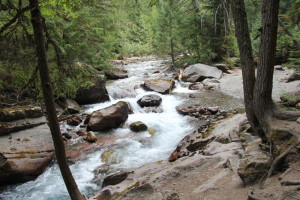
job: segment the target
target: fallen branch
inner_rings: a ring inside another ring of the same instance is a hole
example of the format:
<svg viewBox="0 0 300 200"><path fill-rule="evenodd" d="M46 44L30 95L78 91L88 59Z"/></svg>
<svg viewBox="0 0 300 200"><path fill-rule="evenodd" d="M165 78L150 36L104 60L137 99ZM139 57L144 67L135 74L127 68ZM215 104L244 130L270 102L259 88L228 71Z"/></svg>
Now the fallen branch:
<svg viewBox="0 0 300 200"><path fill-rule="evenodd" d="M160 74L164 73L172 67L170 66L166 68L156 75L157 76L161 75Z"/></svg>

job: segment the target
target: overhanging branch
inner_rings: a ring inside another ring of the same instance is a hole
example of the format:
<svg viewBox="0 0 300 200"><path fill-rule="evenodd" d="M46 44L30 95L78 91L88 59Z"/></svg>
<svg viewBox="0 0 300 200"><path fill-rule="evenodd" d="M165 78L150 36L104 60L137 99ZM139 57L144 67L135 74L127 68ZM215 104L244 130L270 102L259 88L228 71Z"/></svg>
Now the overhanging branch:
<svg viewBox="0 0 300 200"><path fill-rule="evenodd" d="M30 10L30 8L31 7L27 6L18 11L16 15L7 23L1 27L0 31L0 35L1 34L14 23L15 23L20 16L22 16L23 12L24 14L25 12Z"/></svg>

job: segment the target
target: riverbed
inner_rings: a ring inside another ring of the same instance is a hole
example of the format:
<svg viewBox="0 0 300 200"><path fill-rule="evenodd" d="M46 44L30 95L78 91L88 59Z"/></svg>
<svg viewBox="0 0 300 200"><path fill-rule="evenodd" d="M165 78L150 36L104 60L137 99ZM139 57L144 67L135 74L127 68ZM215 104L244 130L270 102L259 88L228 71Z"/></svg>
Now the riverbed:
<svg viewBox="0 0 300 200"><path fill-rule="evenodd" d="M102 180L106 176L129 168L138 167L150 162L162 160L166 160L182 138L197 128L197 124L191 122L191 118L187 116L183 116L177 113L175 106L199 104L204 107L211 106L217 106L223 110L235 110L243 107L242 100L222 93L217 90L201 91L193 91L188 89L188 83L177 81L176 86L171 94L164 95L153 92L146 91L139 87L145 79L166 78L172 78L173 72L161 73L153 73L157 71L161 71L167 67L166 60L152 57L142 61L137 61L126 65L118 66L127 70L129 78L107 82L107 87L110 97L110 101L102 103L85 106L83 108L85 114L89 114L96 110L109 106L119 101L128 101L133 108L134 113L130 114L126 122L122 127L105 132L96 132L97 138L117 138L109 145L104 146L98 150L90 153L85 158L78 161L70 166L77 183L81 191L88 196L100 189ZM32 200L66 200L69 198L57 165L54 161L53 164L47 168L45 172L35 180L25 183L6 187L0 194L0 199L11 200L25 199ZM163 112L159 113L147 113L137 104L137 100L147 94L154 94L158 95L163 99L160 108ZM137 121L141 121L156 132L152 137L147 131L133 135L129 128L130 124ZM113 156L109 163L105 162L101 159L101 155L108 151L112 152ZM62 124L62 129L67 130L72 128L65 124ZM195 98L190 98L190 94L194 94ZM78 142L74 139L73 143Z"/></svg>

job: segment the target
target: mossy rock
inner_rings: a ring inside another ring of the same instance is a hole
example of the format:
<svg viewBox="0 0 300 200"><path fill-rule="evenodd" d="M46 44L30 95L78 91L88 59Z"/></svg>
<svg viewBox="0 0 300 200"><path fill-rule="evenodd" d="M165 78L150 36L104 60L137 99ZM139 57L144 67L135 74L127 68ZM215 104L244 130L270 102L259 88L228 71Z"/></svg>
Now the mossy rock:
<svg viewBox="0 0 300 200"><path fill-rule="evenodd" d="M286 105L293 107L295 107L300 101L300 91L296 91L298 92L285 93L280 96L281 101Z"/></svg>
<svg viewBox="0 0 300 200"><path fill-rule="evenodd" d="M13 121L28 118L35 118L43 116L43 112L41 108L42 107L34 106L17 106L19 107L14 107L2 109L0 111L0 121Z"/></svg>
<svg viewBox="0 0 300 200"><path fill-rule="evenodd" d="M157 131L155 129L151 128L150 129L149 127L148 132L151 136L155 135Z"/></svg>
<svg viewBox="0 0 300 200"><path fill-rule="evenodd" d="M131 124L130 125L130 129L135 132L147 131L148 127L142 122L140 121L136 121L138 122L135 122Z"/></svg>

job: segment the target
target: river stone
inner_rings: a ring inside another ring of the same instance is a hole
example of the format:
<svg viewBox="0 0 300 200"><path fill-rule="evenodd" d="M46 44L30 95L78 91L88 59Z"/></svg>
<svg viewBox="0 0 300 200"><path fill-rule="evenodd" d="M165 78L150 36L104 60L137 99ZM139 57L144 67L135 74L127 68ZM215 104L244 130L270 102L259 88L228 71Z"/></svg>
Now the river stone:
<svg viewBox="0 0 300 200"><path fill-rule="evenodd" d="M107 91L106 88L106 82L104 81L99 78L95 80L94 81L93 85L88 88L79 88L76 95L75 100L77 102L81 105L88 104L92 104L104 102L109 100L109 96Z"/></svg>
<svg viewBox="0 0 300 200"><path fill-rule="evenodd" d="M128 75L126 70L119 69L117 70L113 70L105 71L105 75L107 79L111 80L115 80L120 79L128 78Z"/></svg>
<svg viewBox="0 0 300 200"><path fill-rule="evenodd" d="M145 131L149 128L143 123L144 122L138 121L136 122L135 122L131 124L130 125L130 129L135 132L138 132Z"/></svg>
<svg viewBox="0 0 300 200"><path fill-rule="evenodd" d="M129 109L128 108L128 104L125 102L121 101L117 103L110 106L93 112L88 123L88 129L94 131L102 131L118 127L127 120L128 116Z"/></svg>
<svg viewBox="0 0 300 200"><path fill-rule="evenodd" d="M145 113L162 113L163 111L164 110L160 107L144 107L143 110Z"/></svg>
<svg viewBox="0 0 300 200"><path fill-rule="evenodd" d="M300 116L297 120L297 124L298 122L300 125Z"/></svg>
<svg viewBox="0 0 300 200"><path fill-rule="evenodd" d="M162 100L162 98L160 96L156 95L148 95L144 96L137 101L138 104L142 107L146 107L159 106L161 104Z"/></svg>
<svg viewBox="0 0 300 200"><path fill-rule="evenodd" d="M201 82L195 82L197 83L193 83L188 86L188 89L191 90L202 90L204 86Z"/></svg>
<svg viewBox="0 0 300 200"><path fill-rule="evenodd" d="M156 79L152 80L145 80L143 85L142 86L145 90L150 91L154 91L163 94L169 94L172 90L175 84L175 82L173 80L169 79Z"/></svg>
<svg viewBox="0 0 300 200"><path fill-rule="evenodd" d="M95 135L92 131L90 131L87 133L86 140L86 141L92 143L97 141L97 139Z"/></svg>
<svg viewBox="0 0 300 200"><path fill-rule="evenodd" d="M202 64L195 64L185 68L185 70L183 72L182 80L188 82L200 82L207 78L213 78L220 79L222 75L222 71L215 67Z"/></svg>
<svg viewBox="0 0 300 200"><path fill-rule="evenodd" d="M286 82L290 82L298 80L300 80L300 72L299 71L295 71L287 80Z"/></svg>
<svg viewBox="0 0 300 200"><path fill-rule="evenodd" d="M116 154L115 150L108 150L104 152L103 152L101 156L101 160L103 163L110 164L116 164L117 162Z"/></svg>
<svg viewBox="0 0 300 200"><path fill-rule="evenodd" d="M41 108L42 107L34 106L17 106L19 107L14 107L2 109L0 109L0 121L5 122L9 121L13 121L28 118L36 118L41 117L43 116L43 112Z"/></svg>

